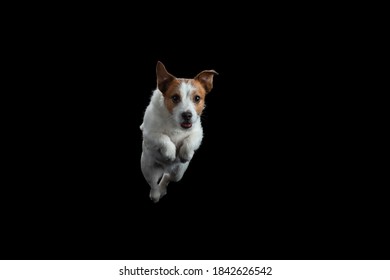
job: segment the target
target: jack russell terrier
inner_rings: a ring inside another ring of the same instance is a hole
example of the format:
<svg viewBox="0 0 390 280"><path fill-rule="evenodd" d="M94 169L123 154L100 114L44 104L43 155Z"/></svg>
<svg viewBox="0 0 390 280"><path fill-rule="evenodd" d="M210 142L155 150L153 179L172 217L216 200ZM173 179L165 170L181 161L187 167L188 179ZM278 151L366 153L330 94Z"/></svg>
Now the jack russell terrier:
<svg viewBox="0 0 390 280"><path fill-rule="evenodd" d="M142 131L143 137L141 161L141 169L144 176L151 188L150 197L152 201L157 202L167 193L167 186L171 181L176 182L181 179L189 164L196 150L200 147L203 136L203 132L200 117L205 106L205 95L210 92L213 87L213 76L218 73L213 70L206 70L201 72L192 79L177 78L169 73L159 60L156 67L157 81L157 88L153 93L150 103L147 107L144 116L143 122L140 128Z"/></svg>

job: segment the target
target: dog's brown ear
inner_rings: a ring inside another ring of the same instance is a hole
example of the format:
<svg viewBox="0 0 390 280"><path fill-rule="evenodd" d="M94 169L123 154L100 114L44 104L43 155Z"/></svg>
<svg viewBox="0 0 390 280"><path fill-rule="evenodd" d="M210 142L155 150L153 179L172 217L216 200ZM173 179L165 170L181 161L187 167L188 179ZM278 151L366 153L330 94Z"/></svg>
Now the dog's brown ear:
<svg viewBox="0 0 390 280"><path fill-rule="evenodd" d="M168 88L170 83L175 79L177 79L174 76L167 72L167 71L164 65L159 61L158 60L156 68L157 80L157 86L160 91L164 94Z"/></svg>
<svg viewBox="0 0 390 280"><path fill-rule="evenodd" d="M206 91L206 93L210 92L213 87L213 77L216 73L218 76L218 73L216 71L212 70L205 70L201 72L194 78L194 79L199 81L202 85Z"/></svg>

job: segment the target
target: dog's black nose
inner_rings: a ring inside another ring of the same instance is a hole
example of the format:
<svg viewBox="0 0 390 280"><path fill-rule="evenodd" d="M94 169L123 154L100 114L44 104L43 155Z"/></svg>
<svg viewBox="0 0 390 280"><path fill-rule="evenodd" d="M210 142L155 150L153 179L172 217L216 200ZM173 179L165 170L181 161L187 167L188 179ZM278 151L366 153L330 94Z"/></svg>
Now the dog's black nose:
<svg viewBox="0 0 390 280"><path fill-rule="evenodd" d="M190 112L183 112L182 114L182 118L186 121L190 121L192 117L192 113Z"/></svg>

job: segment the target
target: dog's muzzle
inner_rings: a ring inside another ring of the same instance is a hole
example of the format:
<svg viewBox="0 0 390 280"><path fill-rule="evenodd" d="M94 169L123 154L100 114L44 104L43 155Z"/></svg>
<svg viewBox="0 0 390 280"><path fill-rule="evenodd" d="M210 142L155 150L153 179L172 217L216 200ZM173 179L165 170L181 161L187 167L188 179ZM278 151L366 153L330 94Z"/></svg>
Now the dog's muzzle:
<svg viewBox="0 0 390 280"><path fill-rule="evenodd" d="M184 120L181 124L182 127L186 129L191 128L192 126L191 120L192 116L192 113L187 111L188 112L183 112L182 115L183 120Z"/></svg>

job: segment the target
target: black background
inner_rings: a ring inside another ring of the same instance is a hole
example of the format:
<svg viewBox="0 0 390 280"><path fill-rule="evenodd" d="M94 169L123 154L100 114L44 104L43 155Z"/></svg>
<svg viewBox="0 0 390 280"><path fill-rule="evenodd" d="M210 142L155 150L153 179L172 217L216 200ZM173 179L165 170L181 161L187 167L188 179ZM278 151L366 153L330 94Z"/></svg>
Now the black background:
<svg viewBox="0 0 390 280"><path fill-rule="evenodd" d="M367 179L360 166L353 134L360 120L349 111L353 105L339 80L346 79L347 52L338 38L328 37L321 25L297 24L253 22L250 29L232 24L223 27L210 21L191 29L176 30L163 25L147 32L132 25L122 25L125 21L110 25L86 23L75 27L62 26L27 29L15 51L16 66L24 79L17 79L11 118L17 124L12 126L9 165L4 171L11 177L3 187L4 243L8 245L2 250L2 257L8 259L362 259L377 258L374 252L386 245L380 237L385 233L382 221L376 222L372 215L382 211L380 203L368 211L363 206L371 197L356 190L357 182L364 185ZM149 198L149 187L142 176L140 165L142 135L139 129L145 108L156 85L155 67L158 60L162 61L170 73L180 78L191 78L202 70L213 69L220 74L214 78L214 88L205 101L207 106L202 117L204 138L182 181L169 184L167 196L155 205ZM365 235L367 227L376 234Z"/></svg>

